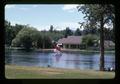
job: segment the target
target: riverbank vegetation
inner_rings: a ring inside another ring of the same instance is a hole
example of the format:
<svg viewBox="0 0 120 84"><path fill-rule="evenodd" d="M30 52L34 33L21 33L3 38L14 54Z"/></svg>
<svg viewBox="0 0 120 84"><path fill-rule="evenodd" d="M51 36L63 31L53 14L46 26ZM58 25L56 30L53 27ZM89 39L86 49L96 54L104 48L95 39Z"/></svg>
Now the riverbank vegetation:
<svg viewBox="0 0 120 84"><path fill-rule="evenodd" d="M35 79L33 78L38 79L113 79L115 76L115 72L105 72L101 71L85 70L70 69L66 69L52 68L36 67L20 66L10 65L6 65L5 68L5 77L8 79Z"/></svg>
<svg viewBox="0 0 120 84"><path fill-rule="evenodd" d="M5 43L7 47L19 47L27 49L33 48L42 49L47 49L54 48L55 42L56 42L60 39L65 37L74 35L77 36L83 36L82 43L86 45L86 50L88 49L95 50L99 50L99 47L96 47L90 48L95 45L94 44L98 45L99 35L100 32L99 29L95 29L85 28L84 30L80 30L80 28L77 28L76 31L71 30L68 26L65 30L55 30L53 25L51 25L49 30L47 31L45 30L39 31L35 28L31 27L28 25L23 25L17 24L14 26L9 23L11 22L5 21L5 26L6 30L5 35ZM111 39L109 40L115 39L111 37L113 37L112 31L113 33L113 30L106 29L106 33L111 34L109 35L110 36L106 35L106 40ZM111 49L114 50L114 49L115 48Z"/></svg>

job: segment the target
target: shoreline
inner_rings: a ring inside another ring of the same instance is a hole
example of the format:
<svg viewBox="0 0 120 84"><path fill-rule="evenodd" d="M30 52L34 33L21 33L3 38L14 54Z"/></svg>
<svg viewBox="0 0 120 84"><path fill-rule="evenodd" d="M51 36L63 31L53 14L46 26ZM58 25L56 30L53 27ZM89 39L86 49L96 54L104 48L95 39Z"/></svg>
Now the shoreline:
<svg viewBox="0 0 120 84"><path fill-rule="evenodd" d="M96 50L84 49L85 50L81 49L82 50L78 49L61 49L61 52L87 52L100 53L100 51ZM45 52L53 52L55 50L53 48L49 49L38 49L32 48L31 50L39 52L39 51L42 52L40 51ZM5 49L19 50L26 50L24 48L18 47L5 47ZM115 50L106 50L103 52L108 53L115 53Z"/></svg>
<svg viewBox="0 0 120 84"><path fill-rule="evenodd" d="M101 52L97 50L93 50L83 49L85 50L81 49L83 50L77 49L61 49L61 52L92 52L99 53ZM35 48L31 49L31 50L39 52L40 51L47 52L52 51L50 52L54 51L53 47L52 49L33 49ZM16 47L10 47L12 48L6 47L5 49L19 50L24 50L24 48ZM106 50L103 52L108 53L115 53L115 50Z"/></svg>

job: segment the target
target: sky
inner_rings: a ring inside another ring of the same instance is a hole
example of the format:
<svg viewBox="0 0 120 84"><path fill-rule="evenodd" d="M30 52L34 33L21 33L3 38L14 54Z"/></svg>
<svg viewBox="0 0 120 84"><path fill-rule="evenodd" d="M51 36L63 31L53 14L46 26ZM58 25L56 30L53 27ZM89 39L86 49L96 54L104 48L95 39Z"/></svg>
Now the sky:
<svg viewBox="0 0 120 84"><path fill-rule="evenodd" d="M85 20L83 19L84 15L80 12L79 13L76 7L79 5L77 4L14 4L10 5L12 4L7 4L5 7L5 20L10 21L12 25L18 24L22 24L25 25L30 24L28 25L36 28L39 30L48 30L50 29L50 25L53 25L54 29L58 30L62 30L66 28L67 27L68 27L73 30L76 30L76 28L80 28L80 24L79 26L78 22L82 22Z"/></svg>

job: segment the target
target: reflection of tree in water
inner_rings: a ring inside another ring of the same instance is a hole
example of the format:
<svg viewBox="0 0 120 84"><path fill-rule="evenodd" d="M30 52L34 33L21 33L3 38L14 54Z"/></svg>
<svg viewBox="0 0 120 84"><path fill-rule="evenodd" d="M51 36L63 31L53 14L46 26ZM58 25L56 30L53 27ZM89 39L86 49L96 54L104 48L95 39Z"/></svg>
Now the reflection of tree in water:
<svg viewBox="0 0 120 84"><path fill-rule="evenodd" d="M61 63L60 58L62 57L62 53L53 53L51 56L51 63L52 67L60 67L61 65L61 64L60 61Z"/></svg>
<svg viewBox="0 0 120 84"><path fill-rule="evenodd" d="M84 68L89 69L93 69L94 65L94 55L95 53L94 53L89 52L85 53L80 54L82 53L78 54L80 53L73 54L73 53L70 54L75 56L71 59L70 60L68 56L67 55L68 58L66 64L68 65L72 63L74 67L74 68L78 68L78 69L82 68L86 69Z"/></svg>
<svg viewBox="0 0 120 84"><path fill-rule="evenodd" d="M52 65L52 57L50 56L53 56L49 53L41 53L44 54L40 60L39 60L41 65L42 63L43 65L44 66L51 67Z"/></svg>
<svg viewBox="0 0 120 84"><path fill-rule="evenodd" d="M95 64L94 63L94 54L96 53L83 53L85 54L81 53L83 54L79 53L74 54L76 53L70 53L68 54L67 52L68 57L67 55L66 64L67 66L70 65L72 66L72 64L74 68L76 68L81 69L79 68L83 69L81 68L86 69L84 68L89 69L93 69Z"/></svg>
<svg viewBox="0 0 120 84"><path fill-rule="evenodd" d="M5 63L8 64L12 64L12 50L8 49L5 49Z"/></svg>
<svg viewBox="0 0 120 84"><path fill-rule="evenodd" d="M107 56L105 56L105 68L113 67L111 68L115 69L115 57L113 57L116 55L113 54L107 54ZM112 56L110 55L114 55Z"/></svg>
<svg viewBox="0 0 120 84"><path fill-rule="evenodd" d="M62 55L63 54L53 53L51 55L50 53L48 57L49 57L48 67L53 67L54 65L53 66L54 62L54 59L55 57L55 61L58 62L59 62L60 58Z"/></svg>
<svg viewBox="0 0 120 84"><path fill-rule="evenodd" d="M94 63L94 55L90 55L86 57L88 58L84 60L86 60L85 63L86 64L87 62L87 69L93 69L95 64Z"/></svg>
<svg viewBox="0 0 120 84"><path fill-rule="evenodd" d="M115 61L113 61L112 64L113 69L117 68L115 66Z"/></svg>
<svg viewBox="0 0 120 84"><path fill-rule="evenodd" d="M75 55L73 53L69 52L70 53L65 53L66 58L65 61L66 67L69 67L70 65L70 69L73 64L73 58L71 58Z"/></svg>
<svg viewBox="0 0 120 84"><path fill-rule="evenodd" d="M74 58L74 67L77 69L81 68L80 67L80 56L79 55L81 54L76 54L76 56Z"/></svg>
<svg viewBox="0 0 120 84"><path fill-rule="evenodd" d="M91 57L90 61L91 59L90 64L90 69L93 69L94 67L94 65L96 65L94 61L95 57L94 59L94 56L91 56Z"/></svg>
<svg viewBox="0 0 120 84"><path fill-rule="evenodd" d="M81 55L86 56L92 56L96 54L96 52L80 52Z"/></svg>

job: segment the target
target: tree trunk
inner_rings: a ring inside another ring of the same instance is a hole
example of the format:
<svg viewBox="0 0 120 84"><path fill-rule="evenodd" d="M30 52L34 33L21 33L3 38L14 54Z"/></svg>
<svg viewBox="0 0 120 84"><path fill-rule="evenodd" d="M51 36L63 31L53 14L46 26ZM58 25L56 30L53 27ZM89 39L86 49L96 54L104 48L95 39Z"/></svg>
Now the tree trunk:
<svg viewBox="0 0 120 84"><path fill-rule="evenodd" d="M104 29L103 16L101 17L100 26L100 55L101 53L100 60L100 71L104 71Z"/></svg>
<svg viewBox="0 0 120 84"><path fill-rule="evenodd" d="M115 42L115 20L114 22L115 18L113 21L113 42Z"/></svg>

